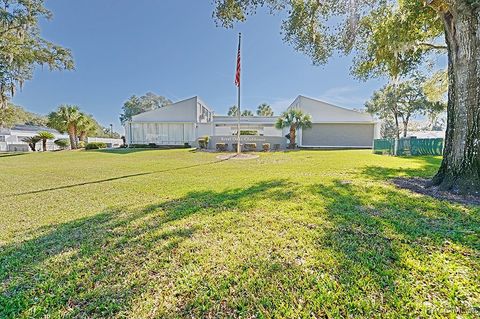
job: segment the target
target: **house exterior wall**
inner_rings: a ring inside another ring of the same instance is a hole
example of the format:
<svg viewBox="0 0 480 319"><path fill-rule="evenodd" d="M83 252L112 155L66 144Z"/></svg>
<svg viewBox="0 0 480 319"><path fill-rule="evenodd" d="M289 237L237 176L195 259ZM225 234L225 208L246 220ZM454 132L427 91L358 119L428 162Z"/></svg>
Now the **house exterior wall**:
<svg viewBox="0 0 480 319"><path fill-rule="evenodd" d="M372 148L375 131L375 123L368 124L334 123L318 123L312 125L312 128L302 130L300 146L307 147L321 147L330 148L334 147L355 148Z"/></svg>
<svg viewBox="0 0 480 319"><path fill-rule="evenodd" d="M197 146L198 137L209 136L211 141L210 147L215 148L215 143L222 143L236 135L238 118L227 116L216 116L199 97L194 97L162 108L134 116L131 121L125 125L127 144L139 144L180 145L187 143L193 146ZM343 108L307 97L299 96L288 109L299 109L306 113L311 115L313 125L312 129L299 130L296 141L298 145L308 147L371 148L373 144L373 139L378 137L379 125L374 120L371 115ZM257 138L259 144L265 143L286 145L285 135L289 133L289 129L285 128L281 130L274 128L278 117L253 117L241 117L240 122L241 130L249 130L258 132L256 136L250 135L247 139Z"/></svg>
<svg viewBox="0 0 480 319"><path fill-rule="evenodd" d="M287 144L286 145L286 140L284 137L264 136L254 136L242 135L240 138L240 144L245 145L243 144L250 143L250 144L255 143L258 151L262 150L262 146L267 143L270 144L271 149L273 149L274 145L277 144L279 145L280 149L285 149ZM237 143L237 136L212 136L209 141L209 149L215 149L217 143L223 143L228 145L229 150L235 151L232 145Z"/></svg>
<svg viewBox="0 0 480 319"><path fill-rule="evenodd" d="M193 123L140 123L132 123L126 133L130 133L128 139L128 144L146 144L169 145L183 145L186 143L192 143L196 141L195 126ZM131 126L131 132L129 131Z"/></svg>

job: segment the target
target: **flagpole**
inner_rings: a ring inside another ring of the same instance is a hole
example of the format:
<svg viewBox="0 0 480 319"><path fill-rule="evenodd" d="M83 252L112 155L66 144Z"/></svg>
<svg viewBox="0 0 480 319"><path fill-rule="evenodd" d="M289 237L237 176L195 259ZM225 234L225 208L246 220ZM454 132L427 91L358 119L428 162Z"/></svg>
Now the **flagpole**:
<svg viewBox="0 0 480 319"><path fill-rule="evenodd" d="M240 154L241 152L240 136L241 136L240 128L241 112L241 81L238 81L238 92L237 111L238 122L237 125L237 154ZM239 33L239 41L238 54L240 58L241 50L240 52L241 46L241 33ZM241 77L240 72L239 77Z"/></svg>

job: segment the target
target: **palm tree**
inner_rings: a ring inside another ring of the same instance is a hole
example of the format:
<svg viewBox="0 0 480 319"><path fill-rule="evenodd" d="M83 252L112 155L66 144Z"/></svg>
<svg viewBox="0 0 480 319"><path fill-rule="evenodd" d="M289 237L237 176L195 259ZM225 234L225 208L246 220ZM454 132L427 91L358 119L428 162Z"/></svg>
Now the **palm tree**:
<svg viewBox="0 0 480 319"><path fill-rule="evenodd" d="M262 104L258 106L257 111L258 112L256 112L258 116L272 117L274 114L273 110L272 110L271 106L266 103L262 103Z"/></svg>
<svg viewBox="0 0 480 319"><path fill-rule="evenodd" d="M53 134L50 132L44 131L42 131L38 133L36 137L38 137L42 142L42 147L44 152L47 151L47 140L50 140L55 138L54 134Z"/></svg>
<svg viewBox="0 0 480 319"><path fill-rule="evenodd" d="M69 105L61 105L56 112L53 112L48 115L48 126L57 130L62 133L67 131L70 139L70 145L71 149L77 149L77 126L80 119L81 115L77 106Z"/></svg>
<svg viewBox="0 0 480 319"><path fill-rule="evenodd" d="M35 152L36 150L36 145L40 140L41 139L37 136L32 136L34 137L26 137L21 140L26 143L27 143L32 151Z"/></svg>
<svg viewBox="0 0 480 319"><path fill-rule="evenodd" d="M250 110L244 110L241 115L241 116L245 117L250 116L254 116L254 113Z"/></svg>
<svg viewBox="0 0 480 319"><path fill-rule="evenodd" d="M97 130L97 124L96 122L91 115L83 114L85 113L80 113L80 117L77 124L77 133L79 133L79 140L85 142L86 142L86 137L90 135L95 134Z"/></svg>
<svg viewBox="0 0 480 319"><path fill-rule="evenodd" d="M275 125L277 129L289 128L290 132L287 136L290 141L290 147L291 149L295 148L296 134L297 130L301 128L308 128L312 126L311 119L311 115L305 114L300 110L296 109L290 109L282 114L278 119Z"/></svg>
<svg viewBox="0 0 480 319"><path fill-rule="evenodd" d="M227 114L229 116L238 116L238 108L235 104L234 106L230 107Z"/></svg>

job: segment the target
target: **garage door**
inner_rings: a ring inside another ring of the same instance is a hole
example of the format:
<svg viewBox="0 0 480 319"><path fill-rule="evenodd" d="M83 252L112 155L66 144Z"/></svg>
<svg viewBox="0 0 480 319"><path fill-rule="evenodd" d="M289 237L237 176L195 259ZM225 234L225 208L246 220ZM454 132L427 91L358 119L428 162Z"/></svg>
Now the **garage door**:
<svg viewBox="0 0 480 319"><path fill-rule="evenodd" d="M343 147L347 148L351 147L366 148L371 148L373 144L374 134L374 124L313 124L311 128L302 130L302 146L321 147Z"/></svg>

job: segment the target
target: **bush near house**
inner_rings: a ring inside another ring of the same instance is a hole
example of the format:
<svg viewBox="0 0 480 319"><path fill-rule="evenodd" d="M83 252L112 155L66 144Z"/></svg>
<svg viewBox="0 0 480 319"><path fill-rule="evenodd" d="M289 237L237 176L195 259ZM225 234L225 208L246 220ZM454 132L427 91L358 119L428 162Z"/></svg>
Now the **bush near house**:
<svg viewBox="0 0 480 319"><path fill-rule="evenodd" d="M241 130L240 133L240 135L247 136L254 136L258 135L258 132L254 130Z"/></svg>
<svg viewBox="0 0 480 319"><path fill-rule="evenodd" d="M199 148L202 149L207 149L208 147L209 137L207 136L203 136L205 137L200 137L198 140Z"/></svg>
<svg viewBox="0 0 480 319"><path fill-rule="evenodd" d="M270 151L270 143L265 143L262 145L263 151L267 152Z"/></svg>
<svg viewBox="0 0 480 319"><path fill-rule="evenodd" d="M249 151L256 151L257 149L257 144L255 143L245 143L244 146L244 150L248 152Z"/></svg>
<svg viewBox="0 0 480 319"><path fill-rule="evenodd" d="M228 150L228 144L222 143L217 143L216 146L216 150L222 152L224 152Z"/></svg>
<svg viewBox="0 0 480 319"><path fill-rule="evenodd" d="M85 149L88 150L103 149L107 148L107 144L102 142L94 142L86 144Z"/></svg>
<svg viewBox="0 0 480 319"><path fill-rule="evenodd" d="M69 140L65 139L58 139L54 141L54 144L57 146L61 149L62 149L62 150L67 148L70 144Z"/></svg>

